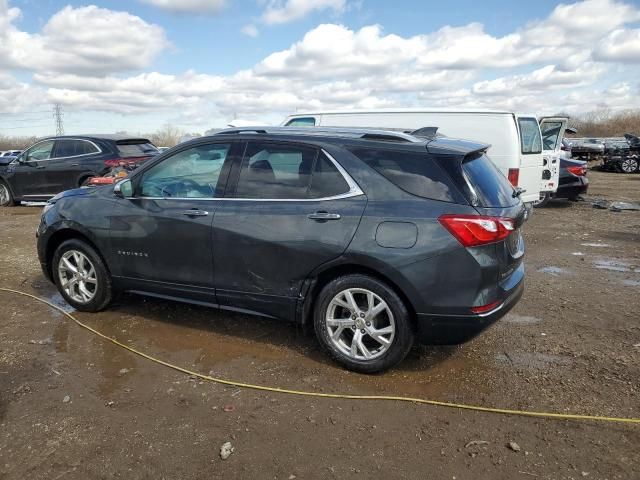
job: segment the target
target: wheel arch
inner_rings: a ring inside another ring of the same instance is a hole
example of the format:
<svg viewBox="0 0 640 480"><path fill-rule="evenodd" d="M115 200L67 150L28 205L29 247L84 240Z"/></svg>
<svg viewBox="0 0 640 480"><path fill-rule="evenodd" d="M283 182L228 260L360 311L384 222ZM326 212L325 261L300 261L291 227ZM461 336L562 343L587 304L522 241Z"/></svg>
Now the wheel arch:
<svg viewBox="0 0 640 480"><path fill-rule="evenodd" d="M410 314L410 320L415 326L416 318L416 309L408 297L398 283L388 276L371 267L360 264L350 263L341 263L343 264L333 265L317 272L305 281L306 287L306 291L303 301L299 303L298 311L296 316L297 321L303 324L307 324L312 323L313 313L319 293L329 282L341 276L359 274L366 275L376 279L386 284L400 297Z"/></svg>
<svg viewBox="0 0 640 480"><path fill-rule="evenodd" d="M52 263L55 252L60 245L67 240L76 239L85 242L95 250L102 260L107 270L110 270L107 262L104 256L94 241L86 234L78 230L66 227L59 230L52 234L47 243L46 247L45 256L46 268L50 279L54 278L53 277Z"/></svg>

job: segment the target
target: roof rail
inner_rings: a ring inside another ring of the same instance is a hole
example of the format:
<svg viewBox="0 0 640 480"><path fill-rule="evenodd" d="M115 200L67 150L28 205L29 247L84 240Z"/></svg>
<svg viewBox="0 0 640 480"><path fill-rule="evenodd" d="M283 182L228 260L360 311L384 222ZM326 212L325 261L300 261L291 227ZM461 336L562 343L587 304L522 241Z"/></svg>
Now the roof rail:
<svg viewBox="0 0 640 480"><path fill-rule="evenodd" d="M394 141L415 143L424 142L424 140L413 135L392 130L360 128L328 127L244 127L227 129L216 132L215 135L222 135L248 133L263 134L304 134L320 136L333 136L357 138L384 141Z"/></svg>

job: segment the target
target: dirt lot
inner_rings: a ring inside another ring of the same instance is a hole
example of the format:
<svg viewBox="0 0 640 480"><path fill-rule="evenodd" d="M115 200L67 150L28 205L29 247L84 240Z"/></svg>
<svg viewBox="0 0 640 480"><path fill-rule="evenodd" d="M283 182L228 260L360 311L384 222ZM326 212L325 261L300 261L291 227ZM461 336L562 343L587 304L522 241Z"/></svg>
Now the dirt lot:
<svg viewBox="0 0 640 480"><path fill-rule="evenodd" d="M150 362L99 339L46 306L0 292L0 479L164 478L168 479L215 478L293 479L328 478L505 479L640 479L640 426L513 417L402 403L317 399L263 393L202 382ZM76 314L79 319L130 345L196 371L254 383L325 392L404 395L498 407L640 418L640 212L615 212L593 209L589 203L558 202L536 212L526 227L528 279L524 297L512 313L476 340L457 348L418 347L400 367L382 376L350 374L326 360L310 333L283 323L128 295L120 298L108 311L98 314ZM23 206L0 211L0 286L19 289L63 303L38 269L34 234L41 208ZM591 172L591 196L614 200L640 200L640 177ZM229 440L236 449L227 461L219 457L220 446ZM507 447L509 441L519 444L519 453Z"/></svg>

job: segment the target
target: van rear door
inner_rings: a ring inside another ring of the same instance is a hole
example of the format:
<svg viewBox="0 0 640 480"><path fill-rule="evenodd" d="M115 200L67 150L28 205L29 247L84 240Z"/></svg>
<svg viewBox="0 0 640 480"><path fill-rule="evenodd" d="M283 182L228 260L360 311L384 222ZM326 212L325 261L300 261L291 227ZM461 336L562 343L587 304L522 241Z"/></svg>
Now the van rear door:
<svg viewBox="0 0 640 480"><path fill-rule="evenodd" d="M543 166L540 190L542 193L549 192L554 193L558 187L560 168L560 151L564 134L567 127L568 118L564 117L542 117L539 122L542 137L543 155Z"/></svg>
<svg viewBox="0 0 640 480"><path fill-rule="evenodd" d="M542 175L542 144L540 128L537 118L532 115L515 116L518 129L518 134L520 142L520 165L517 185L512 179L512 183L524 190L520 198L526 203L539 201L540 197L540 183Z"/></svg>

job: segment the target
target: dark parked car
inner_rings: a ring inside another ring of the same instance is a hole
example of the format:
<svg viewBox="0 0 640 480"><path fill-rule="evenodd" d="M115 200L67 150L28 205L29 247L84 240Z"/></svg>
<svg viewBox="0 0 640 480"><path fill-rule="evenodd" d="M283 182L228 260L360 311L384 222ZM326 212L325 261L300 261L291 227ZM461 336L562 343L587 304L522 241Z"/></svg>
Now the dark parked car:
<svg viewBox="0 0 640 480"><path fill-rule="evenodd" d="M579 160L567 159L561 159L560 166L559 186L553 198L561 198L573 200L577 200L578 196L587 193L589 182L587 176L587 162Z"/></svg>
<svg viewBox="0 0 640 480"><path fill-rule="evenodd" d="M111 186L66 191L50 200L44 210L38 232L38 251L44 274L55 283L66 301L80 311L96 311L106 308L117 291L128 291L304 323L313 323L319 342L336 360L352 370L375 373L395 365L405 357L417 337L426 343L461 343L507 313L522 295L524 272L524 245L520 230L526 210L511 185L484 153L487 145L442 138L422 138L395 132L368 130L269 128L254 130L231 130L182 144L139 167L129 178Z"/></svg>
<svg viewBox="0 0 640 480"><path fill-rule="evenodd" d="M601 140L594 138L578 139L571 139L572 153L572 157L589 161L601 158L605 151L605 145Z"/></svg>
<svg viewBox="0 0 640 480"><path fill-rule="evenodd" d="M0 157L0 206L12 205L17 202L28 200L32 201L47 200L62 191L82 186L92 177L101 175L123 160L130 161L143 161L160 152L146 139L115 135L92 135L90 136L57 137L43 139L34 144L13 160L5 160L11 157Z"/></svg>

